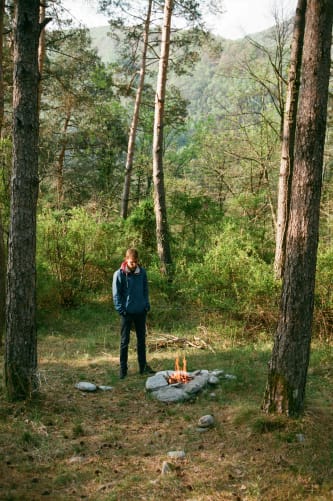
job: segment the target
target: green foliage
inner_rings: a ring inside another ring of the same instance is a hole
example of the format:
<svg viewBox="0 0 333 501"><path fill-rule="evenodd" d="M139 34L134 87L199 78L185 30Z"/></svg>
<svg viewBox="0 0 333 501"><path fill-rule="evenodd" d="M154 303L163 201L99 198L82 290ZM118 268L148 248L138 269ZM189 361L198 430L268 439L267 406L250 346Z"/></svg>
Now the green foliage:
<svg viewBox="0 0 333 501"><path fill-rule="evenodd" d="M10 179L12 156L11 152L12 148L12 144L11 139L7 138L2 138L0 141L0 212L3 224L7 225L9 220L9 216L10 194L9 195L10 187Z"/></svg>
<svg viewBox="0 0 333 501"><path fill-rule="evenodd" d="M41 307L55 301L62 304L83 303L89 290L95 296L105 288L109 291L112 272L118 267L128 246L138 247L142 263L148 270L154 307L151 314L154 324L173 331L185 324L190 328L209 315L239 319L245 326L262 320L269 331L275 322L280 284L274 281L272 266L274 254L274 217L280 149L280 118L276 98L279 86L267 56L275 54L276 46L269 32L258 39L259 44L245 40L235 42L215 39L224 46L213 52L210 39L205 46L204 33L198 46L193 47L193 30L182 30L173 38L172 59L179 63L178 54L188 55L194 64L191 76L176 75L172 63L165 106L164 155L166 195L173 261L177 271L172 285L161 277L156 247L155 218L151 195L152 173L151 163L154 90L156 65L152 51L142 101L131 183L130 216L124 221L117 216L122 189L128 128L131 117L139 62L140 46L141 21L131 30L116 28L117 44L111 37L108 57L120 64L106 67L92 49L87 32L49 33L47 60L45 68L41 117L41 207L56 205L56 167L62 147L66 149L63 161L64 211L42 210L39 220L38 261L38 293ZM318 258L316 298L316 320L320 331L330 332L333 321L332 279L333 259L330 250L330 210L325 211L326 216L322 218L322 243ZM328 162L323 202L325 209L330 203L329 185L331 169ZM3 151L10 170L10 144ZM107 1L111 17L117 13L111 11L117 2ZM288 59L285 53L281 67L284 74ZM196 63L193 51L199 48L201 56ZM159 37L155 34L150 41L156 46ZM141 14L145 14L146 3L140 3ZM68 129L64 132L66 116L70 116ZM123 59L118 56L125 47L126 53ZM263 86L266 81L269 85L269 94ZM105 28L101 39L106 43Z"/></svg>
<svg viewBox="0 0 333 501"><path fill-rule="evenodd" d="M315 299L315 316L317 332L324 339L330 339L332 334L333 320L333 251L331 245L327 248L324 246L319 246L319 249L317 263L316 282Z"/></svg>
<svg viewBox="0 0 333 501"><path fill-rule="evenodd" d="M170 203L171 209L169 213L170 224L172 228L173 244L175 256L178 266L186 266L194 261L198 262L202 262L204 254L209 249L211 236L215 234L223 215L218 205L208 196L201 194L195 194L185 190L180 191L181 183L178 183L177 190L170 193Z"/></svg>
<svg viewBox="0 0 333 501"><path fill-rule="evenodd" d="M87 203L99 196L101 205L111 207L115 199L114 193L118 191L123 165L123 157L127 147L127 113L120 103L113 80L113 66L106 67L101 61L92 47L88 33L84 30L69 30L66 37L57 32L49 33L48 52L45 67L47 85L43 87L40 136L40 155L41 195L53 205L59 204L59 200L64 202L67 207Z"/></svg>
<svg viewBox="0 0 333 501"><path fill-rule="evenodd" d="M205 255L203 264L187 265L187 292L201 304L207 308L243 317L254 314L269 304L275 304L278 287L273 277L271 265L264 262L257 253L255 242L250 234L232 224L227 224L221 232L216 237L209 250Z"/></svg>
<svg viewBox="0 0 333 501"><path fill-rule="evenodd" d="M322 249L320 246L319 250L317 264L317 292L319 295L322 307L326 309L333 309L333 252L332 247Z"/></svg>
<svg viewBox="0 0 333 501"><path fill-rule="evenodd" d="M78 301L82 293L99 289L111 280L111 275L114 264L112 259L113 251L116 247L113 228L98 213L92 214L81 208L77 208L66 211L55 211L45 210L39 215L38 224L38 261L40 274L41 288L46 293L46 286L44 280L49 276L51 277L49 295L49 300L57 301L65 305L70 305Z"/></svg>
<svg viewBox="0 0 333 501"><path fill-rule="evenodd" d="M126 220L124 226L125 238L127 243L125 247L133 246L140 248L140 260L147 265L151 263L151 259L155 252L156 246L155 216L152 198L148 198L139 203Z"/></svg>

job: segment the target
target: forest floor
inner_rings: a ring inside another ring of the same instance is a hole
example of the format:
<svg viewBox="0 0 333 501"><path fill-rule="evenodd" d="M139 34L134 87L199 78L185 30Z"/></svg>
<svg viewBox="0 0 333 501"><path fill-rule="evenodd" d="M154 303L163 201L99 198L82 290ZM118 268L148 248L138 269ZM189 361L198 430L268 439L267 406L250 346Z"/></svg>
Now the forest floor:
<svg viewBox="0 0 333 501"><path fill-rule="evenodd" d="M176 355L186 355L188 370L203 369L221 369L237 377L233 380L222 380L217 387L204 390L192 402L165 404L153 399L145 390L145 377L138 374L137 369L134 334L131 344L129 376L124 380L118 380L118 318L110 323L102 316L84 318L82 311L73 318L69 314L41 330L38 350L41 391L28 402L8 403L2 389L0 395L0 500L123 500L172 501L333 500L333 378L332 345L314 342L308 378L305 414L297 419L265 415L260 410L266 379L266 371L271 349L269 340L258 342L240 342L224 339L211 327L200 330L201 348L175 345L154 349L154 340L161 338L161 332L150 332L148 341L153 348L148 354L149 363L157 370L172 369ZM114 387L111 391L86 393L74 388L80 380ZM214 415L216 425L203 434L196 429L200 417L208 414ZM169 459L168 451L184 450L185 459ZM163 461L169 461L172 470L162 475ZM182 336L194 341L193 332L183 332Z"/></svg>

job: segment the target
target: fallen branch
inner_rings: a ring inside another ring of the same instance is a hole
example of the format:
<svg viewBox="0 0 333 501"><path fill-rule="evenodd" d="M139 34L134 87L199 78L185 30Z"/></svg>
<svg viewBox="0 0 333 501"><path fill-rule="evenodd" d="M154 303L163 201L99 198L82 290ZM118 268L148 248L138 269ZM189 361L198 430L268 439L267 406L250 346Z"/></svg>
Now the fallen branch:
<svg viewBox="0 0 333 501"><path fill-rule="evenodd" d="M214 352L214 350L203 340L197 337L196 337L191 342L189 339L182 337L182 338L171 335L164 335L156 339L152 339L147 342L147 346L150 351L157 351L168 348L172 346L183 347L190 347L198 349L209 349Z"/></svg>

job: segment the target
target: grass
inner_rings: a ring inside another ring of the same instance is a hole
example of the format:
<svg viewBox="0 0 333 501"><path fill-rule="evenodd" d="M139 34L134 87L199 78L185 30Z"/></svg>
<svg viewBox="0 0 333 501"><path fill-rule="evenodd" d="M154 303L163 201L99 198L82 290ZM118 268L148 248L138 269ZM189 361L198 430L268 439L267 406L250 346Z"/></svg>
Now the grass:
<svg viewBox="0 0 333 501"><path fill-rule="evenodd" d="M244 332L237 338L237 326L224 325L218 318L203 325L192 321L188 329L178 327L177 335L191 339L195 336L203 338L209 349L169 348L148 353L149 363L157 369L172 369L176 355L186 355L189 370L220 368L238 377L234 380L222 381L216 388L203 391L194 402L167 405L154 400L144 390L145 378L137 372L134 334L131 342L129 377L121 382L118 378L118 361L119 327L117 315L103 303L66 311L59 315L49 315L39 327L39 364L41 392L28 402L10 403L0 393L0 500L75 500L80 499L117 501L122 499L155 501L262 500L329 500L333 498L333 430L332 393L333 387L332 346L314 343L308 379L306 408L303 416L297 420L261 414L260 407L266 380L266 369L271 349L270 336L260 334L260 342L245 342ZM111 392L83 393L75 389L75 383L82 380L114 386ZM213 414L216 425L204 434L197 431L197 420L204 414ZM159 323L157 328L152 315L148 338L154 339L163 333ZM187 456L182 461L168 458L169 450L184 450ZM164 460L172 463L171 472L162 476L161 470Z"/></svg>

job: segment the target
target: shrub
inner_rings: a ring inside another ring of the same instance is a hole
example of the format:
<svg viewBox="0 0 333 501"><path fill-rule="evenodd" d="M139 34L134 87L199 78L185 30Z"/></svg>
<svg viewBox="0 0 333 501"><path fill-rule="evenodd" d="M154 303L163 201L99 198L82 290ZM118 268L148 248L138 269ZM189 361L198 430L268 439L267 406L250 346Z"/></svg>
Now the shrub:
<svg viewBox="0 0 333 501"><path fill-rule="evenodd" d="M254 315L262 315L264 310L272 309L276 303L278 292L281 286L275 282L272 270L272 266L259 257L255 249L255 245L248 233L240 231L229 223L220 234L216 236L214 244L206 254L202 264L189 264L186 270L188 287L187 294L198 300L200 304L208 308L224 311L237 316L246 317Z"/></svg>
<svg viewBox="0 0 333 501"><path fill-rule="evenodd" d="M114 228L104 220L100 213L90 214L83 208L78 208L67 211L55 211L47 210L40 214L38 220L38 244L37 259L40 272L40 286L47 296L45 282L48 276L53 279L48 282L52 291L57 284L58 300L65 305L73 304L84 291L96 290L109 283L115 266L115 255Z"/></svg>

